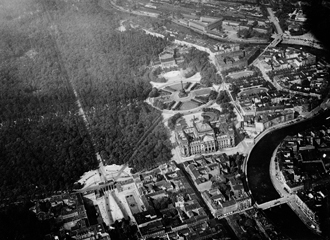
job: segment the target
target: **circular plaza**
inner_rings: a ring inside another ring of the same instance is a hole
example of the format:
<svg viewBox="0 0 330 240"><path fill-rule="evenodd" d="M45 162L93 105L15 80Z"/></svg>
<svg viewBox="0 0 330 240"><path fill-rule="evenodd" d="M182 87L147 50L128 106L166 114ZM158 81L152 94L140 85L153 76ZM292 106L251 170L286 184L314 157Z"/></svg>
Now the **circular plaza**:
<svg viewBox="0 0 330 240"><path fill-rule="evenodd" d="M182 111L191 110L206 104L209 102L209 96L212 90L214 90L213 87L204 87L200 82L201 77L199 73L196 74L188 78L184 77L184 74L180 71L173 71L163 75L167 80L167 82L162 84L153 84L153 87L158 88L159 96L152 99L152 104L157 107L163 110Z"/></svg>

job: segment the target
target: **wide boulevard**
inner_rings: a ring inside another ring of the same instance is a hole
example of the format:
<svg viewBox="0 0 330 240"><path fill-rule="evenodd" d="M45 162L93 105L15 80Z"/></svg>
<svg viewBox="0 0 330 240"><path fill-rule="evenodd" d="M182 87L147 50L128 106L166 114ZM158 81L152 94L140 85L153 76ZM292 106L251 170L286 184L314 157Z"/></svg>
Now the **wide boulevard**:
<svg viewBox="0 0 330 240"><path fill-rule="evenodd" d="M268 133L260 139L251 151L249 157L247 164L247 174L248 186L253 199L258 205L281 197L273 185L270 174L270 161L273 153L276 148L287 135L292 135L304 130L312 126L319 126L330 120L326 118L330 115L330 110L323 111L322 110L311 118L301 121L299 121L291 125L280 127ZM266 213L275 224L283 230L283 232L293 239L318 239L318 236L314 235L310 229L304 224L288 205L284 205L280 207L276 207L266 211Z"/></svg>

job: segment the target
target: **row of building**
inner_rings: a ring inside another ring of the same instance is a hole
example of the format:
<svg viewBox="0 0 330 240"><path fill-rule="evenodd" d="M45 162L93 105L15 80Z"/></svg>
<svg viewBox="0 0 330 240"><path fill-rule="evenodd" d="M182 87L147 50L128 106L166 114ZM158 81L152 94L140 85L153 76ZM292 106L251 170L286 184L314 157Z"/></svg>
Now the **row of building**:
<svg viewBox="0 0 330 240"><path fill-rule="evenodd" d="M269 49L262 55L260 65L271 78L275 87L279 90L290 92L290 93L302 95L307 97L312 96L320 99L323 91L327 88L328 84L327 80L329 76L327 69L322 63L317 61L316 56L293 48L278 48L274 49Z"/></svg>
<svg viewBox="0 0 330 240"><path fill-rule="evenodd" d="M136 223L139 229L141 236L145 239L156 237L166 237L166 239L178 239L181 237L185 239L203 239L220 234L224 229L214 229L214 224L209 218L205 211L200 204L199 200L182 171L177 166L173 161L169 163L161 165L153 170L143 172L133 175L135 185L138 190L141 199L145 207L144 211L137 212L133 214Z"/></svg>
<svg viewBox="0 0 330 240"><path fill-rule="evenodd" d="M39 220L43 221L44 220L54 219L57 225L60 226L60 231L51 235L47 235L46 239L62 238L68 236L75 239L80 240L96 239L103 240L110 240L109 234L105 230L103 226L103 220L100 216L97 219L98 224L91 225L87 215L87 212L84 205L83 196L79 193L64 193L66 194L54 195L45 199L37 201L35 206L29 209L34 212ZM98 209L95 210L99 213Z"/></svg>
<svg viewBox="0 0 330 240"><path fill-rule="evenodd" d="M242 128L249 131L255 131L259 133L272 126L274 126L281 123L290 121L294 119L294 111L286 109L278 109L278 111L271 111L267 113L258 113L255 115L246 115L244 116L244 120L242 123Z"/></svg>
<svg viewBox="0 0 330 240"><path fill-rule="evenodd" d="M217 120L210 122L203 122L202 120L198 120L194 119L191 126L182 121L177 122L175 129L175 137L177 143L180 148L181 155L185 157L198 154L203 154L215 152L219 150L224 148L228 148L236 146L235 137L235 132L232 126L226 122L225 116L218 116Z"/></svg>
<svg viewBox="0 0 330 240"><path fill-rule="evenodd" d="M250 47L244 48L237 50L237 46L236 48L231 48L230 51L224 52L220 52L220 53L216 55L217 63L223 72L231 69L234 68L243 68L248 66L260 55L261 51L259 47Z"/></svg>
<svg viewBox="0 0 330 240"><path fill-rule="evenodd" d="M225 74L232 69L237 71L226 76L230 91L235 92L233 96L236 98L236 106L238 106L240 112L244 117L243 128L260 132L271 126L279 123L293 120L296 112L300 114L307 113L310 109L310 99L316 100L321 98L322 93L327 86L327 78L328 74L325 67L316 62L316 56L293 48L270 48L261 55L261 71L265 68L273 81L268 83L262 76L262 73L259 73L254 70L239 70L247 67L250 63L244 58L249 54L251 63L255 58L255 53L260 53L256 50L251 52L247 48L245 54L243 49L229 51L216 56L218 65L222 68ZM269 61L278 62L278 64L284 64L282 69L275 70L275 63L272 63L274 68L267 71L263 61ZM286 65L289 61L294 61L298 62L299 71L294 71Z"/></svg>
<svg viewBox="0 0 330 240"><path fill-rule="evenodd" d="M243 183L241 178L237 171L233 170L233 163L230 162L226 154L223 154L206 157L200 157L183 163L187 172L188 172L196 187L201 193L203 199L214 217L219 218L232 214L233 214L251 207L251 199L244 190Z"/></svg>
<svg viewBox="0 0 330 240"><path fill-rule="evenodd" d="M103 203L113 206L116 201L118 205L127 205L129 209L125 209L121 206L119 210L111 207L111 211L123 211L123 217L131 216L130 220L138 226L138 234L141 239L149 239L157 237L168 239L204 239L212 237L229 239L229 234L223 226L216 219L211 220L200 203L200 199L191 187L184 173L177 166L174 162L170 162L152 170L134 174L130 177L115 183L109 191L111 201L108 203ZM103 214L96 205L98 224L90 226L81 193L58 195L37 203L31 210L34 211L41 220L55 218L57 223L62 224L62 234L58 237L69 236L75 239L83 240L92 239L110 239L103 226ZM87 191L84 195L86 202L91 200L94 204L100 199L102 199L107 190L99 190ZM57 236L48 236L48 239L53 239ZM128 216L124 211L130 211ZM123 198L127 203L123 204ZM230 181L234 184L234 180ZM115 219L120 221L123 219Z"/></svg>
<svg viewBox="0 0 330 240"><path fill-rule="evenodd" d="M316 126L311 129L301 132L295 135L286 137L277 150L275 158L275 167L277 171L276 177L284 185L284 189L289 193L293 194L294 198L294 202L310 220L314 224L314 228L319 230L320 216L329 216L329 211L325 206L326 202L329 197L327 191L328 186L330 179L328 174L330 170L330 131L329 126L325 125L321 126Z"/></svg>
<svg viewBox="0 0 330 240"><path fill-rule="evenodd" d="M313 130L309 130L298 134L295 136L288 136L283 142L277 153L277 159L281 172L286 183L292 191L304 188L308 190L312 187L311 180L322 179L330 170L330 136L329 138L330 130L323 126Z"/></svg>
<svg viewBox="0 0 330 240"><path fill-rule="evenodd" d="M181 236L185 239L204 239L208 237L223 235L225 229L215 228L215 220L210 220L208 215L200 204L200 199L191 187L185 175L182 171L186 171L190 176L194 184L201 193L203 199L214 217L219 218L244 210L251 207L251 200L244 190L242 180L232 162L226 154L216 155L218 156L196 158L183 164L184 170L180 170L174 162L162 165L152 170L134 174L132 181L117 188L120 193L130 192L134 188L138 190L138 196L134 196L135 200L129 200L129 204L133 215L133 220L138 227L140 235L143 239L147 239L157 237L171 239L177 239ZM135 207L141 204L145 207Z"/></svg>
<svg viewBox="0 0 330 240"><path fill-rule="evenodd" d="M165 48L163 52L159 54L159 62L154 63L157 64L161 63L160 64L163 69L175 67L178 67L178 64L182 63L184 60L182 54L186 52L185 48L178 48L168 47L169 48ZM183 49L183 53L181 50Z"/></svg>
<svg viewBox="0 0 330 240"><path fill-rule="evenodd" d="M207 33L214 34L218 35L224 33L224 31L238 31L246 29L247 30L253 30L260 33L268 33L272 31L268 22L252 20L241 19L237 20L225 19L220 17L218 18L209 17L203 16L205 17L200 17L193 15L182 14L183 18L179 19L175 19L178 23L196 30Z"/></svg>
<svg viewBox="0 0 330 240"><path fill-rule="evenodd" d="M302 66L315 64L316 62L316 56L312 54L305 52L304 51L292 48L268 48L263 54L260 59L262 62L264 66L266 72L292 68L296 69Z"/></svg>
<svg viewBox="0 0 330 240"><path fill-rule="evenodd" d="M222 21L222 28L223 30L232 31L232 30L237 31L245 29L250 29L256 31L260 33L267 33L271 31L271 29L268 21L262 21L241 19L235 20L234 20L227 19Z"/></svg>

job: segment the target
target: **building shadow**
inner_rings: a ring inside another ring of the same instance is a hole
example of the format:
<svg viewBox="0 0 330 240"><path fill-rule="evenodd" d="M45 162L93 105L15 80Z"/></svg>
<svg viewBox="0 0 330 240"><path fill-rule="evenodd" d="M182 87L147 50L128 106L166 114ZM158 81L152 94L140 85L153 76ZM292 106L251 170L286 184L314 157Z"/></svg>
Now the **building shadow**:
<svg viewBox="0 0 330 240"><path fill-rule="evenodd" d="M306 16L307 20L305 22L305 28L313 34L316 39L322 43L324 47L328 50L326 53L328 60L330 55L329 53L330 47L330 2L327 0L310 0L308 5L304 6L304 12ZM330 197L328 194L325 200L324 198L324 203L322 209L321 214L319 214L320 222L320 226L324 239L330 239L330 231L329 227L330 217L330 210L329 206L330 201Z"/></svg>
<svg viewBox="0 0 330 240"><path fill-rule="evenodd" d="M305 5L304 8L304 12L306 16L307 20L305 22L305 28L311 32L315 37L316 39L322 43L327 50L329 50L330 48L330 5L328 1L322 0L308 0L309 4Z"/></svg>

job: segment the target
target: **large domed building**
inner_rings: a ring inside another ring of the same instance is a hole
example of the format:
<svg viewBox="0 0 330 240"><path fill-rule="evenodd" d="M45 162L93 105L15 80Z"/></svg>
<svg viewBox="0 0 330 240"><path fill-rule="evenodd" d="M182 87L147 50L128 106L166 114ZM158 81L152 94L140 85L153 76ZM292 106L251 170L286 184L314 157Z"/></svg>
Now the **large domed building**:
<svg viewBox="0 0 330 240"><path fill-rule="evenodd" d="M210 122L204 122L194 119L191 127L181 121L177 123L175 133L177 142L180 148L181 155L185 157L197 154L203 154L215 152L222 148L235 147L235 136L233 128L229 124L222 120L217 119L217 120Z"/></svg>

